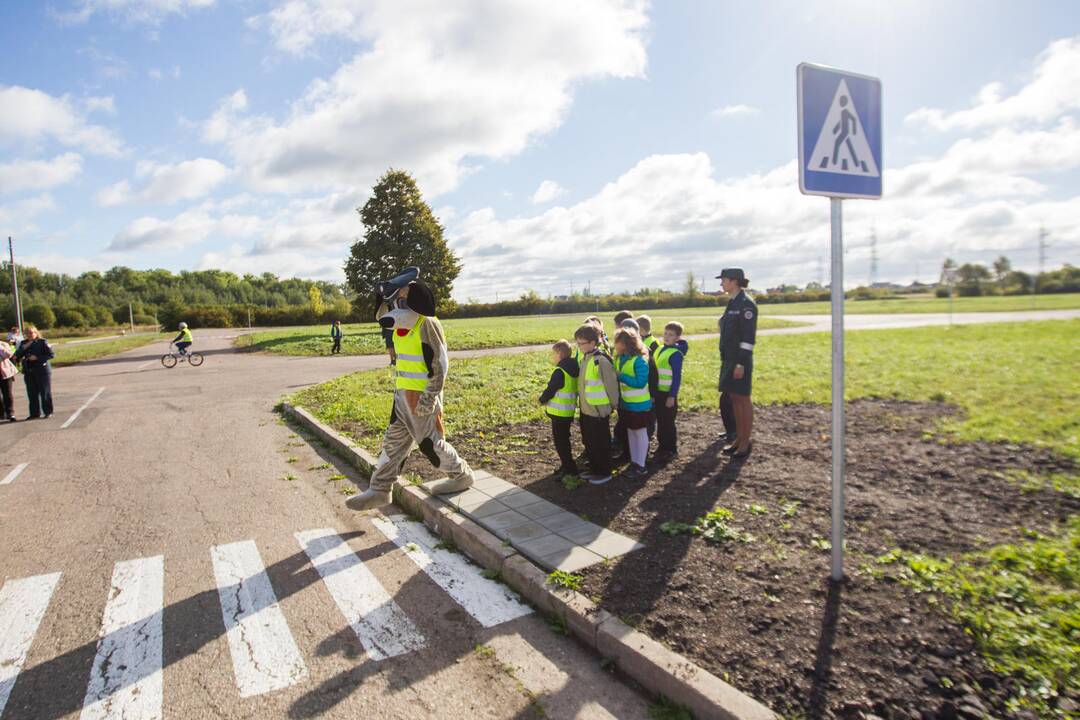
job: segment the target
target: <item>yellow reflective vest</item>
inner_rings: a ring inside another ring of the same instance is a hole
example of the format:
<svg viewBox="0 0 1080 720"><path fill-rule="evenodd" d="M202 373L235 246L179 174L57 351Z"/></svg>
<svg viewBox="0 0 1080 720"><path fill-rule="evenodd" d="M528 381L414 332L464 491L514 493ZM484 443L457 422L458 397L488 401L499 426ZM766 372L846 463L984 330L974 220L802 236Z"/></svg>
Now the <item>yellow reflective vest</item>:
<svg viewBox="0 0 1080 720"><path fill-rule="evenodd" d="M396 388L409 390L422 391L426 390L429 373L429 368L424 358L420 330L425 318L421 316L411 330L404 336L398 334L396 329L393 334L393 343L396 354Z"/></svg>

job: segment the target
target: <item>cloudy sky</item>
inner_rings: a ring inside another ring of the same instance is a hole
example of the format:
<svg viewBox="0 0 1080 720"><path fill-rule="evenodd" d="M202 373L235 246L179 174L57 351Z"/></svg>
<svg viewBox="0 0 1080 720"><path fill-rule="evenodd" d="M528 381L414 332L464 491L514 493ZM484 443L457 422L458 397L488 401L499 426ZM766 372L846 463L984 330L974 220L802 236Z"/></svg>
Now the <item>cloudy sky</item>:
<svg viewBox="0 0 1080 720"><path fill-rule="evenodd" d="M743 265L757 287L818 280L828 261L828 200L801 196L797 186L795 65L805 60L881 77L884 88L885 200L846 202L847 284L867 282L870 235L876 235L880 280L933 279L945 254L963 261L988 261L1004 252L1019 268L1036 269L1038 228L1049 231L1048 267L1080 260L1080 5L1073 0L1020 3L1003 0L773 0L757 3L710 0L197 0L14 0L0 6L0 235L15 235L20 262L72 273L116 265L263 272L340 281L348 246L362 231L355 209L388 166L412 171L465 265L453 295L488 300L532 289L558 295L590 284L594 291L680 286L688 270L712 279L723 265Z"/></svg>

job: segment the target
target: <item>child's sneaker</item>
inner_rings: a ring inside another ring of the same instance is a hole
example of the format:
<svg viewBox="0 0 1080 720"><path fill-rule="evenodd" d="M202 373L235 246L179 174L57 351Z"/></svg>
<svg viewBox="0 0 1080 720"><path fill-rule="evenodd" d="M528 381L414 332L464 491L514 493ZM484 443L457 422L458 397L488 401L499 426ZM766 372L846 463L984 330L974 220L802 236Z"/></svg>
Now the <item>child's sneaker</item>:
<svg viewBox="0 0 1080 720"><path fill-rule="evenodd" d="M648 474L646 468L637 464L631 463L629 467L622 471L621 476L631 480L643 478Z"/></svg>
<svg viewBox="0 0 1080 720"><path fill-rule="evenodd" d="M610 474L603 476L591 473L585 473L580 476L590 484L598 486L608 483L613 478Z"/></svg>

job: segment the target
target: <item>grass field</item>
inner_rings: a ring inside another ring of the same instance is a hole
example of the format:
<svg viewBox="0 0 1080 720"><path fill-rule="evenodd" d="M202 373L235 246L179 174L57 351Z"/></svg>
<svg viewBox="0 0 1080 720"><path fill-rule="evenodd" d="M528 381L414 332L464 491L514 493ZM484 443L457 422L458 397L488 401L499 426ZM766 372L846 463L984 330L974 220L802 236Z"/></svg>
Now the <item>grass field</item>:
<svg viewBox="0 0 1080 720"><path fill-rule="evenodd" d="M507 318L454 319L443 321L451 351L552 343L562 338L570 339L583 315L561 315L557 316L531 316ZM279 354L294 355L320 355L329 353L331 345L328 327L319 326L241 335L237 340L237 346ZM369 355L387 352L376 323L344 325L343 353L350 355ZM651 314L654 326L661 329L666 322L677 319L684 323L686 334L716 333L719 309L709 307L710 313L689 317L683 316L681 311L661 311ZM760 320L759 328L790 327L799 323L772 318ZM610 317L604 320L610 326Z"/></svg>
<svg viewBox="0 0 1080 720"><path fill-rule="evenodd" d="M877 397L952 403L964 413L929 431L944 440L1005 441L1046 447L1075 460L1080 459L1080 320L851 332L847 337L847 398ZM1008 700L1011 711L1032 710L1041 718L1067 717L1053 708L1055 695L1064 688L1076 692L1080 653L1075 637L1080 620L1080 516L1074 516L1050 536L1031 532L1017 541L949 558L909 553L896 548L877 558L868 557L859 572L875 577L888 575L932 603L972 637L991 669L1019 679L1019 693ZM453 362L446 393L448 432L484 430L497 437L501 425L542 419L537 397L550 371L545 352L511 356L494 356ZM757 344L754 386L756 403L827 403L829 399L829 334L774 335ZM292 401L310 409L325 422L351 432L362 445L376 452L390 412L392 380L386 369L348 375L297 393ZM717 350L714 342L696 342L688 354L682 408L708 410L716 407ZM1080 490L1080 478L1074 473L1049 477L1016 477L1018 495L1046 485L1075 498Z"/></svg>
<svg viewBox="0 0 1080 720"><path fill-rule="evenodd" d="M1051 321L1025 324L1017 323L852 332L847 339L847 398L878 397L954 403L966 412L940 429L946 435L962 439L1020 442L1046 446L1071 457L1080 457L1080 321ZM543 417L536 400L550 373L547 352L454 361L446 391L448 431L484 429ZM830 339L827 333L772 336L755 347L754 398L757 403L828 403L830 398ZM348 375L300 392L293 400L313 410L321 419L337 427L354 427L361 442L375 450L389 415L392 385L390 371L383 369ZM717 402L718 351L714 341L692 342L680 402L684 409L713 409Z"/></svg>
<svg viewBox="0 0 1080 720"><path fill-rule="evenodd" d="M956 297L953 301L953 312L1003 312L1037 310L1074 309L1080 308L1080 293L1030 296ZM845 313L858 314L943 313L949 312L949 302L948 298L924 297L910 297L885 300L849 300L845 302ZM765 315L809 315L830 313L830 302L761 304L761 312Z"/></svg>
<svg viewBox="0 0 1080 720"><path fill-rule="evenodd" d="M168 336L163 334L133 336L82 344L66 344L54 345L55 357L53 361L54 367L60 367L98 359L157 342Z"/></svg>

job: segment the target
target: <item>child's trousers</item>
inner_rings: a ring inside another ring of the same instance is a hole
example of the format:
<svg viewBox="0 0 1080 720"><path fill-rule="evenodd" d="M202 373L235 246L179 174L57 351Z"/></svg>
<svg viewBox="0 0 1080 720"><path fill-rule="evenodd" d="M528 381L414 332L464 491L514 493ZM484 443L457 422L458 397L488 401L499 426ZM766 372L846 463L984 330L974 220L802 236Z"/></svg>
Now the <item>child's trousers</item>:
<svg viewBox="0 0 1080 720"><path fill-rule="evenodd" d="M677 399L675 407L667 408L668 392L657 392L654 396L654 408L657 427L658 452L677 452L677 438L676 419L678 411Z"/></svg>
<svg viewBox="0 0 1080 720"><path fill-rule="evenodd" d="M611 464L610 447L611 443L610 424L610 416L602 417L595 417L583 414L580 417L580 425L583 443L589 463L590 471L594 474L602 477L611 475Z"/></svg>
<svg viewBox="0 0 1080 720"><path fill-rule="evenodd" d="M553 442L560 461L560 469L572 473L577 473L578 471L571 445L571 430L574 419L567 417L558 417L550 416Z"/></svg>

